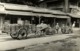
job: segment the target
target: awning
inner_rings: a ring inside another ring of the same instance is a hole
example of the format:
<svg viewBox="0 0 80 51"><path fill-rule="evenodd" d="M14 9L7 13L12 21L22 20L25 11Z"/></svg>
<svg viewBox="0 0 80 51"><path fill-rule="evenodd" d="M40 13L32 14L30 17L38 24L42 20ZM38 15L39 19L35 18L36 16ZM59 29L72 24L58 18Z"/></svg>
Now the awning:
<svg viewBox="0 0 80 51"><path fill-rule="evenodd" d="M19 10L20 11L21 10L26 11L39 12L46 13L57 14L61 14L65 15L67 14L63 12L58 10L53 10L45 8L35 7L30 6L26 5L13 4L5 3L1 4L4 5L5 9L12 10Z"/></svg>
<svg viewBox="0 0 80 51"><path fill-rule="evenodd" d="M6 14L7 13L5 9L3 8L5 7L0 6L0 14Z"/></svg>
<svg viewBox="0 0 80 51"><path fill-rule="evenodd" d="M7 14L7 12L5 11L0 11L0 14Z"/></svg>
<svg viewBox="0 0 80 51"><path fill-rule="evenodd" d="M71 17L67 16L62 15L64 16L59 15L55 15L49 14L37 14L44 17L48 17L57 18L69 18Z"/></svg>
<svg viewBox="0 0 80 51"><path fill-rule="evenodd" d="M49 10L50 13L54 14L65 15L67 14L63 12L58 10Z"/></svg>
<svg viewBox="0 0 80 51"><path fill-rule="evenodd" d="M49 14L43 14L35 13L39 16L48 17L55 17L55 15Z"/></svg>
<svg viewBox="0 0 80 51"><path fill-rule="evenodd" d="M7 14L13 15L17 15L28 16L39 16L31 12L27 12L15 11L7 11L6 10Z"/></svg>
<svg viewBox="0 0 80 51"><path fill-rule="evenodd" d="M72 14L69 13L68 15L74 18L80 18L80 15Z"/></svg>
<svg viewBox="0 0 80 51"><path fill-rule="evenodd" d="M67 16L61 16L57 15L49 14L38 13L28 12L16 11L11 11L7 10L7 12L5 9L4 11L0 11L0 14L5 14L16 15L29 16L35 16L39 17L38 16L48 17L52 17L55 18L53 17L58 18L70 18Z"/></svg>
<svg viewBox="0 0 80 51"><path fill-rule="evenodd" d="M56 18L71 18L68 16L56 16Z"/></svg>
<svg viewBox="0 0 80 51"><path fill-rule="evenodd" d="M7 14L13 15L17 15L28 16L38 16L49 17L55 17L55 16L51 14L47 14L37 13L27 12L15 11L7 11L6 10Z"/></svg>
<svg viewBox="0 0 80 51"><path fill-rule="evenodd" d="M27 16L38 16L36 17L40 16L41 18L41 16L46 17L59 18L71 18L67 16L62 16L49 14L45 14L39 13L27 12L15 11L6 11L6 14L14 15L18 15Z"/></svg>

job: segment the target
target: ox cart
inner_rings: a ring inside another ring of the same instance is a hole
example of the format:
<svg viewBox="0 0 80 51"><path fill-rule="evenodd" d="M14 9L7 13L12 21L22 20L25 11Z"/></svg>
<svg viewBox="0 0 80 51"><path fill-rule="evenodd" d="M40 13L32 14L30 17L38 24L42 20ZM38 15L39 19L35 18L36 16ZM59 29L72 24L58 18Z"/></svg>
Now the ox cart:
<svg viewBox="0 0 80 51"><path fill-rule="evenodd" d="M12 25L13 24L9 25L10 29L9 27L10 31L5 31L9 33L7 34L11 34L9 35L14 39L26 39L30 33L35 33L35 35L43 35L41 36L48 35L52 35L56 33L56 30L54 26L53 28L46 24L44 24L32 25L33 24L23 25L14 24ZM71 27L63 26L61 29L61 31L63 34L68 33L68 34L73 32Z"/></svg>
<svg viewBox="0 0 80 51"><path fill-rule="evenodd" d="M51 32L51 30L47 24L42 24L44 25L40 24L36 26L30 25L20 25L16 24L18 25L10 25L10 36L14 39L21 39L25 38L26 39L31 30L33 34L34 32L36 36L37 35L44 35L45 33L45 35L50 33L50 35L52 31L53 32L52 30ZM52 33L52 34L53 34L54 33Z"/></svg>
<svg viewBox="0 0 80 51"><path fill-rule="evenodd" d="M18 39L27 38L29 27L31 25L20 25L16 24L18 25L10 25L10 36L14 39Z"/></svg>
<svg viewBox="0 0 80 51"><path fill-rule="evenodd" d="M73 33L73 31L71 26L62 26L61 28L61 32L64 34L68 34Z"/></svg>

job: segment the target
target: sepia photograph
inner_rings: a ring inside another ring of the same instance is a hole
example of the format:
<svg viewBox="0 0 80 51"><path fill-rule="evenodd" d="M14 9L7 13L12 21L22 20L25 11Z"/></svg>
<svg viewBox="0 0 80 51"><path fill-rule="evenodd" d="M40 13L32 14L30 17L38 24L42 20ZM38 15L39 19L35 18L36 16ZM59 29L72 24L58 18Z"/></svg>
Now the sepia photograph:
<svg viewBox="0 0 80 51"><path fill-rule="evenodd" d="M80 51L80 35L78 34L80 34L79 30L80 32L80 0L0 0L0 51Z"/></svg>

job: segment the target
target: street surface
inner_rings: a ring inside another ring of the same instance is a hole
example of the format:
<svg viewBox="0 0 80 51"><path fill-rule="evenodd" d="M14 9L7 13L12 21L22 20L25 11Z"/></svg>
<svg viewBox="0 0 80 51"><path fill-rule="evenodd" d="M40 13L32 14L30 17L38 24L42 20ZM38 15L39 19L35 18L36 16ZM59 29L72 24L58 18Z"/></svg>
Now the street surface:
<svg viewBox="0 0 80 51"><path fill-rule="evenodd" d="M4 35L0 35L0 51L53 51L54 50L54 51L80 51L79 47L80 47L80 40L79 39L80 39L80 34L79 34L79 30L75 31L73 34L55 34L55 35L48 35L44 37L37 37L36 39L35 36L32 34L32 36L27 39L23 39L23 40L16 40L16 39L12 39L9 35L5 35L5 34ZM32 37L33 36L33 37Z"/></svg>

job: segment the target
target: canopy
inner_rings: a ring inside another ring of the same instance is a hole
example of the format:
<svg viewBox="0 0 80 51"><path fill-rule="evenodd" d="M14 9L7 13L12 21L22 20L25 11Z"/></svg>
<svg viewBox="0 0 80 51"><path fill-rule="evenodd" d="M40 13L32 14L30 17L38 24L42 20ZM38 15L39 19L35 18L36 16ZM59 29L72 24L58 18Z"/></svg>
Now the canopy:
<svg viewBox="0 0 80 51"><path fill-rule="evenodd" d="M4 3L1 5L4 5L5 9L12 10L17 10L21 11L19 10L28 11L39 12L46 13L57 14L61 14L65 15L67 14L63 12L58 10L51 10L46 8L34 7L26 5L13 4Z"/></svg>
<svg viewBox="0 0 80 51"><path fill-rule="evenodd" d="M22 15L25 16L23 15L28 16L37 16L37 15L31 12L27 12L15 11L7 11L6 10L7 14L14 15Z"/></svg>
<svg viewBox="0 0 80 51"><path fill-rule="evenodd" d="M55 15L49 14L44 14L36 13L37 15L45 17L55 17Z"/></svg>
<svg viewBox="0 0 80 51"><path fill-rule="evenodd" d="M5 11L0 11L0 14L7 14L7 12Z"/></svg>
<svg viewBox="0 0 80 51"><path fill-rule="evenodd" d="M27 12L15 11L6 11L6 14L15 15L21 15L25 16L23 15L28 16L38 16L49 17L62 18L70 18L67 16L60 16L56 15L48 14L37 13Z"/></svg>
<svg viewBox="0 0 80 51"><path fill-rule="evenodd" d="M38 16L49 17L55 17L55 16L51 14L47 14L37 13L27 12L15 11L8 11L10 10L6 11L6 14L15 15L20 15L31 16Z"/></svg>
<svg viewBox="0 0 80 51"><path fill-rule="evenodd" d="M70 18L67 16L61 16L49 14L45 14L39 13L28 12L16 11L12 11L6 10L8 11L0 11L0 14L5 14L16 15L29 16L41 16L46 17L59 18Z"/></svg>
<svg viewBox="0 0 80 51"><path fill-rule="evenodd" d="M71 18L68 16L56 16L56 18Z"/></svg>
<svg viewBox="0 0 80 51"><path fill-rule="evenodd" d="M67 14L70 16L74 18L80 18L80 15L72 14Z"/></svg>

